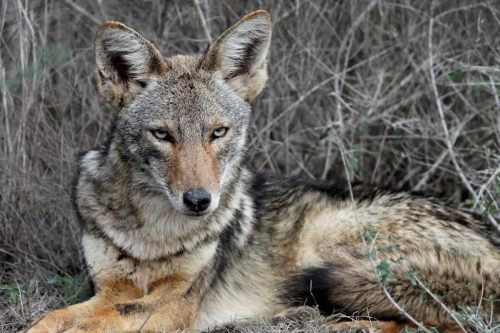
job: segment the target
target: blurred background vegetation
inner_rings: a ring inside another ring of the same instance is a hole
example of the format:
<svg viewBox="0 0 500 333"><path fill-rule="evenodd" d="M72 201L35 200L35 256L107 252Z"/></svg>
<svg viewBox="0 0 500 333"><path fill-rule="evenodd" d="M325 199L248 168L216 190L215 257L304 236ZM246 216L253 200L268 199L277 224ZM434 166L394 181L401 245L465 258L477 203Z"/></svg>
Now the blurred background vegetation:
<svg viewBox="0 0 500 333"><path fill-rule="evenodd" d="M249 163L256 169L288 174L297 174L332 181L350 179L435 193L449 204L480 213L498 229L500 194L500 1L495 1L325 0L261 1L201 0L197 1L165 0L136 1L8 0L0 4L0 331L13 331L50 309L89 297L89 283L79 245L80 229L73 212L70 195L77 153L104 142L114 113L96 93L93 53L94 34L102 20L119 20L147 36L168 56L180 53L203 52L208 42L245 13L260 8L270 10L275 24L269 64L270 80L262 95L254 102L249 145Z"/></svg>

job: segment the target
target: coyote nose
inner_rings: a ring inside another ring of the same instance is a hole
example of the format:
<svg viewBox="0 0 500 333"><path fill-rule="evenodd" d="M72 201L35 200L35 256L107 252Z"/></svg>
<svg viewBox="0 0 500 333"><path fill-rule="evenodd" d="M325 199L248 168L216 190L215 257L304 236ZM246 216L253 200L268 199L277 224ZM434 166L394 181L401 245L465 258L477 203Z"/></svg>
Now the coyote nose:
<svg viewBox="0 0 500 333"><path fill-rule="evenodd" d="M210 193L203 189L191 189L183 194L183 201L185 205L190 211L198 213L206 210L209 206L211 201L211 197Z"/></svg>

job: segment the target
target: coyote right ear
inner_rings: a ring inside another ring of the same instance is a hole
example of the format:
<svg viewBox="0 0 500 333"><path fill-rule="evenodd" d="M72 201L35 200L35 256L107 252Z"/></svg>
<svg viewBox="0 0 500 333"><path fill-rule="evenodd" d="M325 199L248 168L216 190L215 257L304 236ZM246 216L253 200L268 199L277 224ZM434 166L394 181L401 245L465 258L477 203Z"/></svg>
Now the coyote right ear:
<svg viewBox="0 0 500 333"><path fill-rule="evenodd" d="M98 69L98 86L101 93L113 105L120 108L126 105L139 93L145 88L154 74L162 74L166 69L166 65L160 53L157 48L138 33L121 23L112 21L105 21L97 31L95 43L95 56Z"/></svg>
<svg viewBox="0 0 500 333"><path fill-rule="evenodd" d="M258 10L246 15L223 33L217 40L212 43L202 59L201 67L207 70L219 73L234 91L244 99L249 102L257 96L263 88L267 79L267 55L271 38L271 19L269 13L264 10Z"/></svg>

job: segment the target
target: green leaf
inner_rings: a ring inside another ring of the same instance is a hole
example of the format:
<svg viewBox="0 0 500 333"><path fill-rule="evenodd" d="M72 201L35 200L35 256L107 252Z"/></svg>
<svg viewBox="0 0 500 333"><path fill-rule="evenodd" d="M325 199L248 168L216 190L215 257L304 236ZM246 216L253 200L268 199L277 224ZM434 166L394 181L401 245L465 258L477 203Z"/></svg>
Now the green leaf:
<svg viewBox="0 0 500 333"><path fill-rule="evenodd" d="M17 291L11 290L9 293L9 298L12 303L16 303L17 301L18 295Z"/></svg>
<svg viewBox="0 0 500 333"><path fill-rule="evenodd" d="M390 282L391 276L390 262L386 259L383 259L377 266L377 271L379 275L381 281L384 285Z"/></svg>
<svg viewBox="0 0 500 333"><path fill-rule="evenodd" d="M466 199L464 202L465 205L469 206L473 206L475 202L475 201L476 200L472 199L468 198L470 199Z"/></svg>
<svg viewBox="0 0 500 333"><path fill-rule="evenodd" d="M320 141L324 140L325 139L330 135L332 128L333 127L329 126L327 127L326 127L324 131L321 133L319 137Z"/></svg>
<svg viewBox="0 0 500 333"><path fill-rule="evenodd" d="M3 292L8 295L9 300L13 303L17 302L18 298L18 286L14 284L3 284L5 285L0 285L0 295ZM20 285L19 288L23 289L23 285Z"/></svg>
<svg viewBox="0 0 500 333"><path fill-rule="evenodd" d="M406 276L410 281L410 283L414 286L418 285L417 284L417 277L419 272L418 271L414 269L411 269L406 272Z"/></svg>
<svg viewBox="0 0 500 333"><path fill-rule="evenodd" d="M377 234L376 230L368 228L369 227L364 227L363 230L363 236L364 240L368 242L371 241L375 240Z"/></svg>
<svg viewBox="0 0 500 333"><path fill-rule="evenodd" d="M473 97L477 99L481 97L482 93L482 89L481 86L474 86L472 89L472 93Z"/></svg>
<svg viewBox="0 0 500 333"><path fill-rule="evenodd" d="M448 75L449 80L453 82L457 82L462 79L465 75L466 74L463 70L458 68L459 69L456 69Z"/></svg>

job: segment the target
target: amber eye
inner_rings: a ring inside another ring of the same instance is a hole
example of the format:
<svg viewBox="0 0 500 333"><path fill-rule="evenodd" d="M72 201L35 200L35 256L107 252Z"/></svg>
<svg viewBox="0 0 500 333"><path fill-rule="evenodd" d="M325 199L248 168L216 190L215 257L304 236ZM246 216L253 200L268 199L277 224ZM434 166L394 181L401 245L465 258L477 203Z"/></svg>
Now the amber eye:
<svg viewBox="0 0 500 333"><path fill-rule="evenodd" d="M159 140L171 142L173 142L173 139L166 130L160 129L156 129L151 131L154 137L158 139Z"/></svg>
<svg viewBox="0 0 500 333"><path fill-rule="evenodd" d="M226 127L222 127L215 129L212 133L212 140L214 140L223 137L227 134L228 128Z"/></svg>

